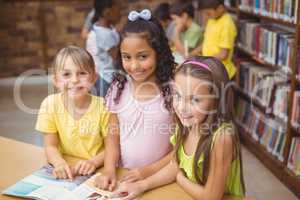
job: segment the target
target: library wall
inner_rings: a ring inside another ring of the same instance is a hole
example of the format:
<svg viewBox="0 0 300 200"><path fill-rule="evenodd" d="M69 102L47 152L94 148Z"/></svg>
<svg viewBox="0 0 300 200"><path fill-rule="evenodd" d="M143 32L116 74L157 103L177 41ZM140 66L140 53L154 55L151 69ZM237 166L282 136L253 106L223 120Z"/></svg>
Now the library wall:
<svg viewBox="0 0 300 200"><path fill-rule="evenodd" d="M80 38L80 33L85 17L93 5L93 0L85 1L76 0L70 1L55 1L45 0L35 1L31 0L27 1L12 0L8 1L0 1L0 70L0 77L17 76L29 69L45 69L50 66L54 56L59 49L67 45L72 44L84 47L84 41ZM147 8L153 8L158 4L168 0L126 0L122 2L122 14L125 20L129 10Z"/></svg>

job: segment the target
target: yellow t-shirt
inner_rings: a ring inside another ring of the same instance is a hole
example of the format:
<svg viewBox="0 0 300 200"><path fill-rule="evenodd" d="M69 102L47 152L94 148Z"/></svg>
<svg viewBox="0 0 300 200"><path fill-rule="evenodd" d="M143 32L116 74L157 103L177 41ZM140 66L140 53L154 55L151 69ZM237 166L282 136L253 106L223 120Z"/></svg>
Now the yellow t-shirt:
<svg viewBox="0 0 300 200"><path fill-rule="evenodd" d="M213 56L220 53L220 52L222 48L227 49L229 49L229 54L227 58L227 59L222 61L225 66L228 73L230 79L235 75L236 71L236 69L232 61L233 52L234 48L234 42L237 35L237 32L236 27L232 18L229 13L224 13L220 18L216 19L209 19L206 26L204 36L202 51L203 56Z"/></svg>
<svg viewBox="0 0 300 200"><path fill-rule="evenodd" d="M42 103L39 112L36 125L36 130L45 133L57 134L59 138L59 149L61 153L86 159L89 159L97 155L103 146L103 139L107 133L107 129L109 114L105 106L103 98L91 95L92 98L89 107L84 115L80 119L76 120L66 110L62 100L62 93L49 95Z"/></svg>
<svg viewBox="0 0 300 200"><path fill-rule="evenodd" d="M225 194L229 195L238 196L244 196L245 193L242 186L241 179L242 173L241 175L240 155L237 155L237 158L232 161L228 175L226 179L225 192ZM178 157L179 161L178 166L184 171L186 175L189 180L195 183L197 182L196 179L194 171L194 154L192 155L188 155L185 153L183 145L181 144L177 152ZM223 123L214 133L211 146L210 149L212 150L217 136L224 133L224 130L228 128L232 128L232 125L228 123ZM204 154L202 153L198 161L198 171L201 178L202 175L204 157ZM170 139L170 141L174 146L177 142L177 130L179 129L176 129L175 134L174 133ZM237 148L239 148L238 145Z"/></svg>

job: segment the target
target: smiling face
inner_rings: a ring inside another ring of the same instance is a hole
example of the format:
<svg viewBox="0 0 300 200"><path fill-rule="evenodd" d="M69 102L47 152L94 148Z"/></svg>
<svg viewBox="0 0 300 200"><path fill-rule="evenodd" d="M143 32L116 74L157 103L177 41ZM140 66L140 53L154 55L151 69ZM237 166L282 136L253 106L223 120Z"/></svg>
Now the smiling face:
<svg viewBox="0 0 300 200"><path fill-rule="evenodd" d="M139 82L151 81L155 80L156 58L156 53L154 49L150 46L145 38L138 34L130 34L125 37L121 43L120 50L121 51L122 63L124 70L131 76L134 81Z"/></svg>
<svg viewBox="0 0 300 200"><path fill-rule="evenodd" d="M97 78L96 74L92 72L90 72L84 69L77 66L72 59L71 56L67 56L64 63L62 68L56 71L53 80L56 87L61 91L66 92L68 98L75 100L78 100L86 97L94 84Z"/></svg>
<svg viewBox="0 0 300 200"><path fill-rule="evenodd" d="M213 100L217 97L212 93L212 87L210 82L204 81L194 77L180 73L175 75L173 86L173 105L175 112L183 125L187 127L191 127L195 125L203 123L206 119L208 115L212 112L213 105L215 101Z"/></svg>

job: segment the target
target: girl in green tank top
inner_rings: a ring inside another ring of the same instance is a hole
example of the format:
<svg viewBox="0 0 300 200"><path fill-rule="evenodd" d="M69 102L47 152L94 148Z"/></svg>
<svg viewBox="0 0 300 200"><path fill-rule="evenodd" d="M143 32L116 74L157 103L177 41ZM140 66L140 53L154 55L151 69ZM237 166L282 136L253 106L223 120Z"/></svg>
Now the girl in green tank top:
<svg viewBox="0 0 300 200"><path fill-rule="evenodd" d="M242 168L242 162L240 145L238 135L232 122L233 100L233 93L225 67L219 60L213 57L196 56L189 59L184 62L176 69L174 80L172 84L173 100L173 107L176 115L177 125L173 135L170 140L174 147L174 160L155 174L141 181L133 183L122 183L119 190L115 194L128 194L127 199L132 199L147 190L171 183L175 181L191 196L196 199L221 200L225 194L242 198L245 194L245 189Z"/></svg>

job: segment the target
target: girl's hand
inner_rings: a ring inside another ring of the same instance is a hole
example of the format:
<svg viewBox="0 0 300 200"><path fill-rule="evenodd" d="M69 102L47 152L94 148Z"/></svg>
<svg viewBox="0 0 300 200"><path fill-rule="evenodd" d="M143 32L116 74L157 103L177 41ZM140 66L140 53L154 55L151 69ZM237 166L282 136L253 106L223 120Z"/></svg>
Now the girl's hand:
<svg viewBox="0 0 300 200"><path fill-rule="evenodd" d="M147 188L144 182L142 181L137 181L139 182L130 183L124 182L120 184L118 188L114 193L114 197L118 197L123 199L121 200L130 200L134 199L146 191L146 187Z"/></svg>
<svg viewBox="0 0 300 200"><path fill-rule="evenodd" d="M60 164L59 163L56 167L55 165L54 168L52 172L53 176L58 179L69 179L73 180L73 174L69 165L65 162Z"/></svg>
<svg viewBox="0 0 300 200"><path fill-rule="evenodd" d="M99 189L113 191L115 188L117 184L117 177L115 172L105 172L99 176L96 177L95 182L95 186L99 188Z"/></svg>
<svg viewBox="0 0 300 200"><path fill-rule="evenodd" d="M186 179L186 175L185 177L184 172L181 171L183 170L179 170L176 177L176 181L179 183L183 182L181 181L185 179Z"/></svg>
<svg viewBox="0 0 300 200"><path fill-rule="evenodd" d="M184 26L182 20L178 18L178 19L175 20L175 29L176 33L180 33L184 31Z"/></svg>
<svg viewBox="0 0 300 200"><path fill-rule="evenodd" d="M84 160L77 162L74 168L74 174L81 175L91 175L94 171L95 173L96 167L97 169L96 165L93 161L89 160L83 161Z"/></svg>
<svg viewBox="0 0 300 200"><path fill-rule="evenodd" d="M133 169L135 170L131 170L124 175L121 180L121 182L135 182L143 179L144 178L140 170L138 169Z"/></svg>

